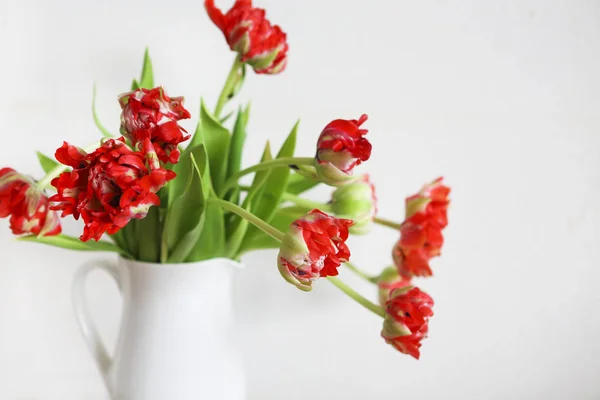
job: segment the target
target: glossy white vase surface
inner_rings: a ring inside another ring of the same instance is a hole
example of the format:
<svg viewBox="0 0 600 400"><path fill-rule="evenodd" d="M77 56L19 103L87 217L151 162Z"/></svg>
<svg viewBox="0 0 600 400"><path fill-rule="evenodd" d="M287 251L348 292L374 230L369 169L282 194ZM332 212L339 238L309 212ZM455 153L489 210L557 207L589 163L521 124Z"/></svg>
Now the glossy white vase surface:
<svg viewBox="0 0 600 400"><path fill-rule="evenodd" d="M243 364L240 356L233 343L232 276L240 267L239 263L223 258L184 264L156 264L133 261L120 258L115 262L105 261L86 264L78 271L73 284L73 297L76 316L86 343L96 361L112 400L245 400L245 390ZM116 280L123 298L123 310L116 349L112 353L106 350L89 315L85 302L84 283L88 272L98 268L105 270Z"/></svg>

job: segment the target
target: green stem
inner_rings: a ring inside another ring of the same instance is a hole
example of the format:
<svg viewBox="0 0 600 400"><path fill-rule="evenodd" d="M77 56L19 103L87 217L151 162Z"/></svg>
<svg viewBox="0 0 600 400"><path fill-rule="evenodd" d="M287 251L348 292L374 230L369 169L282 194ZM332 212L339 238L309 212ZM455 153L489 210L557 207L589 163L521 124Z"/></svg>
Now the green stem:
<svg viewBox="0 0 600 400"><path fill-rule="evenodd" d="M160 247L161 245L160 254L160 263L166 263L168 259L169 255L167 239L167 227L169 219L166 216L167 210L161 208L159 211L161 215L161 220Z"/></svg>
<svg viewBox="0 0 600 400"><path fill-rule="evenodd" d="M318 209L325 212L331 212L332 208L330 204L326 204L311 200L299 197L299 196L288 193L284 193L282 197L283 200L292 202L299 206L308 208L313 209Z"/></svg>
<svg viewBox="0 0 600 400"><path fill-rule="evenodd" d="M117 231L116 233L111 235L107 235L109 238L113 240L116 245L120 248L125 251L126 248L123 237L122 238L122 233L121 231Z"/></svg>
<svg viewBox="0 0 600 400"><path fill-rule="evenodd" d="M235 204L221 199L215 198L208 198L207 202L219 205L225 210L229 211L243 218L257 227L275 239L281 242L285 236L283 232L280 231L264 221L253 214L247 211L241 207Z"/></svg>
<svg viewBox="0 0 600 400"><path fill-rule="evenodd" d="M229 99L232 92L237 82L238 78L238 71L244 63L240 61L240 57L236 56L225 82L222 90L219 96L217 104L214 113L215 118L218 120L223 108Z"/></svg>
<svg viewBox="0 0 600 400"><path fill-rule="evenodd" d="M301 165L296 169L295 168L295 173L296 173L314 181L320 181L320 179L313 165L315 164L309 166Z"/></svg>
<svg viewBox="0 0 600 400"><path fill-rule="evenodd" d="M53 179L57 177L63 172L70 167L62 164L58 164L58 165L46 174L46 176L37 182L36 185L39 189L43 190L48 187ZM95 144L87 147L83 149L86 153L94 150L99 147L99 143L95 143Z"/></svg>
<svg viewBox="0 0 600 400"><path fill-rule="evenodd" d="M350 262L345 262L345 266L354 273L365 280L372 283L376 283L377 279L377 277L370 276Z"/></svg>
<svg viewBox="0 0 600 400"><path fill-rule="evenodd" d="M313 165L315 159L311 157L310 158L306 157L302 158L298 157L282 157L275 159L265 161L240 171L230 176L221 190L221 194L225 194L228 190L237 185L238 180L242 177L248 174L260 171L277 167L294 167L300 165Z"/></svg>
<svg viewBox="0 0 600 400"><path fill-rule="evenodd" d="M336 277L330 276L326 278L333 284L337 287L343 292L351 298L372 312L382 317L385 317L385 310L381 307L373 303L364 297L344 283Z"/></svg>
<svg viewBox="0 0 600 400"><path fill-rule="evenodd" d="M93 89L92 111L93 118L95 123L97 127L105 137L109 138L113 136L110 131L108 131L107 127L106 129L100 121L96 111L96 85L94 82Z"/></svg>
<svg viewBox="0 0 600 400"><path fill-rule="evenodd" d="M60 164L47 173L47 175L36 183L37 187L42 190L49 186L52 180L58 176L68 168L69 167L64 165Z"/></svg>
<svg viewBox="0 0 600 400"><path fill-rule="evenodd" d="M399 230L401 226L401 224L392 221L377 217L375 217L374 220L374 222L384 226L386 226L396 230Z"/></svg>

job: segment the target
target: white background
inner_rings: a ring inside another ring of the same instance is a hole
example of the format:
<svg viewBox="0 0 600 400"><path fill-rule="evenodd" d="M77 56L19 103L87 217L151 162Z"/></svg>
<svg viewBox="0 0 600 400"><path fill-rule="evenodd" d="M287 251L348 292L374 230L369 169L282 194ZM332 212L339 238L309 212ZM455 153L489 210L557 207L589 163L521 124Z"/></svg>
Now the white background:
<svg viewBox="0 0 600 400"><path fill-rule="evenodd" d="M333 118L355 118L366 111L374 152L366 167L378 185L381 216L401 220L404 197L418 190L424 182L443 174L454 191L443 256L432 262L436 277L418 283L436 299L435 314L419 362L396 352L379 338L380 319L361 309L323 281L308 295L283 282L276 269L274 252L261 252L245 257L246 270L236 277L236 308L249 379L249 399L600 399L600 291L599 210L600 4L594 1L307 0L299 1L260 0L271 19L289 33L289 68L280 76L249 75L240 99L252 99L251 132L244 164L252 163L268 137L278 146L299 116L302 120L298 155L311 156L320 129ZM65 140L85 147L99 137L89 113L93 81L98 83L98 111L104 123L116 132L120 113L116 98L139 73L144 46L150 45L157 80L172 95L186 95L188 108L196 115L201 94L213 105L232 58L221 35L205 15L201 1L83 0L0 0L0 164L40 177L34 150L51 153ZM70 282L79 263L98 256L15 242L4 219L0 224L0 399L102 400L104 389L71 314ZM100 273L89 284L92 311L109 346L115 342L120 305L117 289ZM389 263L395 232L382 228L351 242L354 262L374 273ZM341 277L372 297L373 290L345 273ZM75 234L81 226L67 220L66 230ZM313 194L327 201L328 189ZM195 117L183 126L193 129Z"/></svg>

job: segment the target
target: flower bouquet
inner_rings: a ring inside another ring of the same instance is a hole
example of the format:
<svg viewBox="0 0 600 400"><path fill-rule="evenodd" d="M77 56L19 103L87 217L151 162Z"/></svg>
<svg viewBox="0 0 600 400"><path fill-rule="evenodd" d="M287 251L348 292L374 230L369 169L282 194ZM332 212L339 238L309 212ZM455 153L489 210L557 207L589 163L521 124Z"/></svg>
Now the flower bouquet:
<svg viewBox="0 0 600 400"><path fill-rule="evenodd" d="M382 338L397 350L418 359L422 339L426 337L433 304L432 298L413 284L413 277L431 277L430 260L439 255L443 243L442 230L446 226L449 189L439 177L406 199L404 221L396 223L377 216L375 188L369 176L355 172L356 167L368 161L371 155L371 145L367 139L366 114L354 119L334 119L316 135L316 154L301 158L294 154L298 125L294 126L281 147L273 152L268 142L257 164L242 169L241 161L250 113L249 105L233 108L232 103L251 69L257 75L275 75L284 71L288 58L288 46L285 33L266 19L264 10L253 6L251 0L238 0L226 14L216 7L213 0L205 0L205 6L209 17L223 33L229 48L236 54L215 108L209 109L202 101L196 131L188 134L177 122L193 116L184 106L183 97L170 97L164 87L156 86L150 57L146 50L141 77L117 99L121 107L120 134L115 135L101 123L94 109L94 121L104 138L83 149L64 142L51 157L37 153L45 176L37 181L8 167L0 170L0 217L10 217L10 229L21 239L75 250L116 252L120 259L155 265L172 265L182 269L188 264L218 259L238 260L245 253L259 249L278 249L278 256L273 261L284 280L307 293L316 281L327 280L365 308L382 317ZM389 227L400 237L391 252L393 264L377 276L369 276L350 262L351 252L345 242L350 234L364 235L375 222ZM336 277L343 266L377 286L379 291L378 302L368 300ZM62 234L59 219L71 215L83 221L83 231L79 239ZM306 198L305 192L320 184L332 186L330 201L320 202ZM240 185L240 179L253 173L251 185Z"/></svg>

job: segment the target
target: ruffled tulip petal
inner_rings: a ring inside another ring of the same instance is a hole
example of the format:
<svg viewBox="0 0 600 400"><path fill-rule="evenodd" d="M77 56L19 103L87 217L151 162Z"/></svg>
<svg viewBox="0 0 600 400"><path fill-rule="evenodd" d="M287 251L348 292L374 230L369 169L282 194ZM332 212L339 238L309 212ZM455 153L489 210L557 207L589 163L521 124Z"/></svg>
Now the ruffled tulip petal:
<svg viewBox="0 0 600 400"><path fill-rule="evenodd" d="M122 109L121 118L121 132L133 147L143 152L152 170L160 168L160 162L175 164L179 159L179 152L175 150L179 144L191 138L183 128L178 125L178 120L190 118L190 113L183 106L184 97L169 97L161 86L153 89L140 89L123 94L118 98Z"/></svg>

